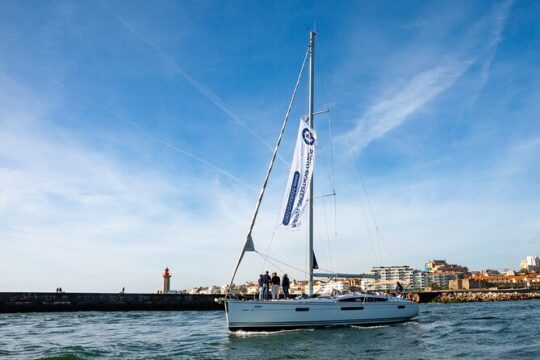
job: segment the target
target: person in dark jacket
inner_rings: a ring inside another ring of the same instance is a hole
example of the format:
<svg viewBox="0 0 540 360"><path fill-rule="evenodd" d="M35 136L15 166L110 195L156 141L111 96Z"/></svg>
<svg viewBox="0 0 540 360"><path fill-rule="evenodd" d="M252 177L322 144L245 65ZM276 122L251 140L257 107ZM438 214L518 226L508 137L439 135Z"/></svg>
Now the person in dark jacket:
<svg viewBox="0 0 540 360"><path fill-rule="evenodd" d="M266 288L264 280L264 275L262 274L260 274L260 276L258 280L259 290L259 300L263 300L264 298L264 289Z"/></svg>
<svg viewBox="0 0 540 360"><path fill-rule="evenodd" d="M403 293L403 289L404 290L402 285L401 285L399 281L396 284L395 290L396 294L397 297L401 298Z"/></svg>
<svg viewBox="0 0 540 360"><path fill-rule="evenodd" d="M280 279L278 275L277 277L277 273L274 272L271 280L272 284L272 299L278 299L278 295L280 283Z"/></svg>
<svg viewBox="0 0 540 360"><path fill-rule="evenodd" d="M266 300L268 299L268 290L271 283L271 278L269 274L269 271L265 271L267 272L263 275L263 299Z"/></svg>
<svg viewBox="0 0 540 360"><path fill-rule="evenodd" d="M282 280L282 288L285 300L289 298L289 293L290 281L287 274L284 274Z"/></svg>

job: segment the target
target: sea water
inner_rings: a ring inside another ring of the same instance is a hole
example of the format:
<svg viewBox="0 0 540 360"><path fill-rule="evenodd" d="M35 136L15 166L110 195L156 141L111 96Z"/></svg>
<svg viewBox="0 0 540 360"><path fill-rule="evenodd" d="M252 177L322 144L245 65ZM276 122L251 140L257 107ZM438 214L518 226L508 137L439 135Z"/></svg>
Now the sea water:
<svg viewBox="0 0 540 360"><path fill-rule="evenodd" d="M284 331L272 333L229 332L226 327L224 313L220 311L202 312L89 312L53 313L0 314L0 358L19 359L53 358L58 359L94 359L98 358L155 359L378 359L540 359L540 300L527 301L448 304L422 304L418 318L406 323L386 326L329 328L325 329Z"/></svg>

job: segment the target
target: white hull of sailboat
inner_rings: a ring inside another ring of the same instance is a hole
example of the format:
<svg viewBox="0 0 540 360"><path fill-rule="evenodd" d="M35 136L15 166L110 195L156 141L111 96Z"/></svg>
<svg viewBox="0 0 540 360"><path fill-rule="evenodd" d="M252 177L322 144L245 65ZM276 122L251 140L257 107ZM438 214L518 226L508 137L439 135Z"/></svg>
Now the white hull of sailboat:
<svg viewBox="0 0 540 360"><path fill-rule="evenodd" d="M311 328L352 325L376 325L403 322L415 317L419 311L419 305L407 300L390 297L382 301L372 301L368 296L367 301L363 301L363 296L356 297L318 298L295 300L252 301L226 300L226 316L229 330L234 331L242 330L249 331L266 331L301 328Z"/></svg>

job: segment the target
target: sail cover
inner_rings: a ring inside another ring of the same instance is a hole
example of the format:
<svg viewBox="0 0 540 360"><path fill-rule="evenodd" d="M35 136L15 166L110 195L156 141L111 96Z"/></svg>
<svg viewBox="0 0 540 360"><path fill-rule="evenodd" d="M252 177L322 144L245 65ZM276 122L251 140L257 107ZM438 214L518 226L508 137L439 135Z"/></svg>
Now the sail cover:
<svg viewBox="0 0 540 360"><path fill-rule="evenodd" d="M301 217L304 211L306 204L310 197L310 185L313 173L315 158L316 134L313 128L311 128L305 120L301 119L300 121L296 145L285 192L280 213L278 228L290 230L298 230L301 224Z"/></svg>

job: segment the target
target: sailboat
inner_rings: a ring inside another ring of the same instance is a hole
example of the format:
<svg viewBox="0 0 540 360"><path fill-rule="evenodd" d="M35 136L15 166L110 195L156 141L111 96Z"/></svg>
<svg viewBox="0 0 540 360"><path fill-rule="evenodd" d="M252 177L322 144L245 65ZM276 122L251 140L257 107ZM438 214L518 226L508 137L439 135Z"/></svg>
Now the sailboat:
<svg viewBox="0 0 540 360"><path fill-rule="evenodd" d="M313 249L313 175L315 155L316 137L314 126L314 89L315 31L310 31L309 45L306 54L287 113L262 186L243 249L236 265L229 287L231 289L239 266L246 252L255 251L252 233L258 213L281 141L304 66L309 57L309 86L307 118L300 121L296 146L280 216L280 223L278 227L293 230L299 228L305 207L308 207L308 231L309 239L307 252L308 256L308 293L295 299L257 300L249 300L235 299L227 294L224 299L227 324L229 331L271 331L287 329L329 327L336 326L389 324L407 321L418 314L419 306L414 302L398 297L365 293L355 293L331 296L317 296L313 291L314 277L329 278L368 278L374 276L367 274L313 273L317 267Z"/></svg>

